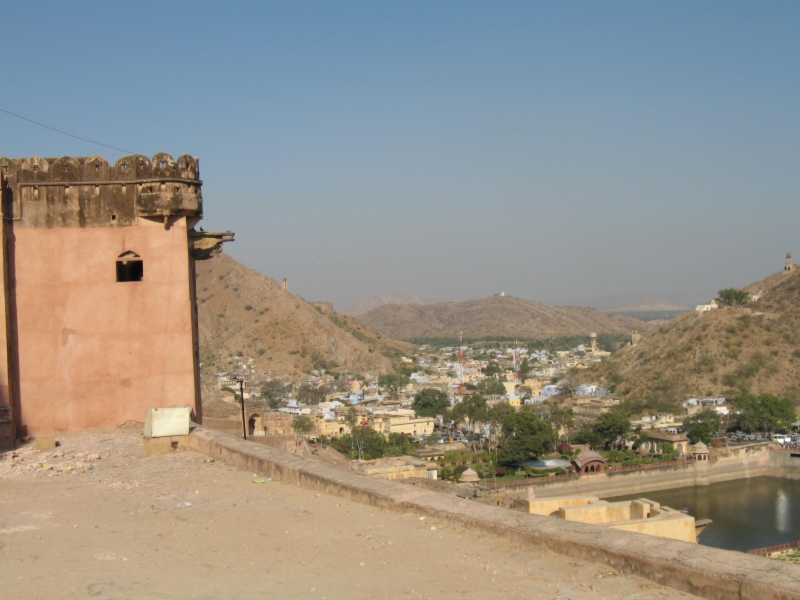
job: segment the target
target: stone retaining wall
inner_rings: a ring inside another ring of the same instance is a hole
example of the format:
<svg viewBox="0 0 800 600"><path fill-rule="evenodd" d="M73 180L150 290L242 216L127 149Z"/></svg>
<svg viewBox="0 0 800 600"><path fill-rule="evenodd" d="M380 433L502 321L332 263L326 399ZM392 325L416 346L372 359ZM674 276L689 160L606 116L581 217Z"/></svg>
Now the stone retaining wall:
<svg viewBox="0 0 800 600"><path fill-rule="evenodd" d="M603 563L624 573L640 575L660 584L715 600L777 600L800 599L800 566L736 552L721 550L694 544L517 512L394 482L372 478L341 468L245 441L223 433L196 426L190 436L190 448L240 469L265 475L280 481L385 509L431 516L489 533L503 536L518 543L543 545L553 551L586 561Z"/></svg>
<svg viewBox="0 0 800 600"><path fill-rule="evenodd" d="M529 484L535 488L536 496L544 498L570 495L591 495L603 497L610 497L640 494L667 489L696 486L705 486L721 482L760 476L772 476L790 478L800 478L800 451L793 452L772 450L764 444L711 461L691 461L640 469L583 474L579 477L552 478L531 480ZM521 492L519 485L510 486L494 489L485 488L487 493L504 492Z"/></svg>

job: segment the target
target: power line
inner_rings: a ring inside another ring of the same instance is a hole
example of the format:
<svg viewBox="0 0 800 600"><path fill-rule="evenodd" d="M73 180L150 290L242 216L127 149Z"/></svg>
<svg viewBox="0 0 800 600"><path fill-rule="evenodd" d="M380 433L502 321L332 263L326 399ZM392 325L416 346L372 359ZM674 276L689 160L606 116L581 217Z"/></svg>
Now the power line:
<svg viewBox="0 0 800 600"><path fill-rule="evenodd" d="M90 143L129 154L134 154L134 152L116 147L81 136L41 122L24 116L8 109L0 107L0 111L37 125L56 132Z"/></svg>

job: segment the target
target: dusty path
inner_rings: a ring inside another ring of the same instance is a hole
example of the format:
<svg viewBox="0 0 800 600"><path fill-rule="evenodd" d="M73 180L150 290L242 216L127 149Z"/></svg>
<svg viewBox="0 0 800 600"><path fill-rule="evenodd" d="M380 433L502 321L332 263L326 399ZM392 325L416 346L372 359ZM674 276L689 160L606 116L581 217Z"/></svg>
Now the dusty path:
<svg viewBox="0 0 800 600"><path fill-rule="evenodd" d="M384 511L271 481L231 468L189 451L143 459L140 436L130 432L61 435L56 457L27 448L0 457L0 599L227 598L235 599L292 598L342 599L371 598L604 599L657 600L696 598L636 577L620 576L604 565L579 562L540 548L522 547L498 537L477 533L440 521Z"/></svg>

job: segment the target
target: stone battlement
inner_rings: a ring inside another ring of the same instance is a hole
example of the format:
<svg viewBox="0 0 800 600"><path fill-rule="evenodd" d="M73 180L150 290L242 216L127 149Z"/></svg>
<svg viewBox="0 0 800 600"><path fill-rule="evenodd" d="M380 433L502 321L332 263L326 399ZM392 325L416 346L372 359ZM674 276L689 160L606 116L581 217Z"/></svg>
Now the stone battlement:
<svg viewBox="0 0 800 600"><path fill-rule="evenodd" d="M198 159L187 154L181 155L176 161L167 153L158 153L150 159L142 155L130 155L119 158L113 166L101 156L48 158L35 157L20 159L0 158L3 192L3 215L20 227L46 228L63 227L109 227L134 225L138 217L164 219L181 216L202 217L202 198Z"/></svg>

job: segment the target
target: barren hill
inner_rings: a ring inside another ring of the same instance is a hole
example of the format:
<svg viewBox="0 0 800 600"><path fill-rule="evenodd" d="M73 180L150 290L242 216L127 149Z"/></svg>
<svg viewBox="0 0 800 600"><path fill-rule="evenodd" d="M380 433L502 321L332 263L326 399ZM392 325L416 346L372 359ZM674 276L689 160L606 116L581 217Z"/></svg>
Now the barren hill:
<svg viewBox="0 0 800 600"><path fill-rule="evenodd" d="M342 309L340 313L355 317L362 315L380 306L387 304L401 304L422 305L446 302L446 300L442 298L430 296L419 296L412 294L379 294L364 298Z"/></svg>
<svg viewBox="0 0 800 600"><path fill-rule="evenodd" d="M642 329L647 326L639 320L623 316L612 316L593 308L549 306L508 296L492 296L483 299L422 305L386 304L360 316L359 320L372 329L388 336L399 339L444 338L457 338L462 330L467 339L501 338L540 339L564 336L587 335L591 332L616 334L629 333L631 329Z"/></svg>
<svg viewBox="0 0 800 600"><path fill-rule="evenodd" d="M628 400L635 411L675 408L691 396L733 396L744 390L785 395L796 399L800 397L800 383L797 377L800 359L800 271L796 269L789 273L778 273L745 288L749 293L761 295L758 300L740 308L725 307L703 313L689 312L645 333L639 344L625 348L597 367L574 376L575 382L594 380L613 387L620 397Z"/></svg>
<svg viewBox="0 0 800 600"><path fill-rule="evenodd" d="M309 303L267 276L245 267L223 252L215 258L197 263L198 315L202 364L204 372L229 370L228 356L235 354L253 358L256 369L296 377L312 369L321 367L331 371L346 370L352 373L384 373L392 370L392 359L411 350L407 345L374 333L352 318L336 314L329 303Z"/></svg>

